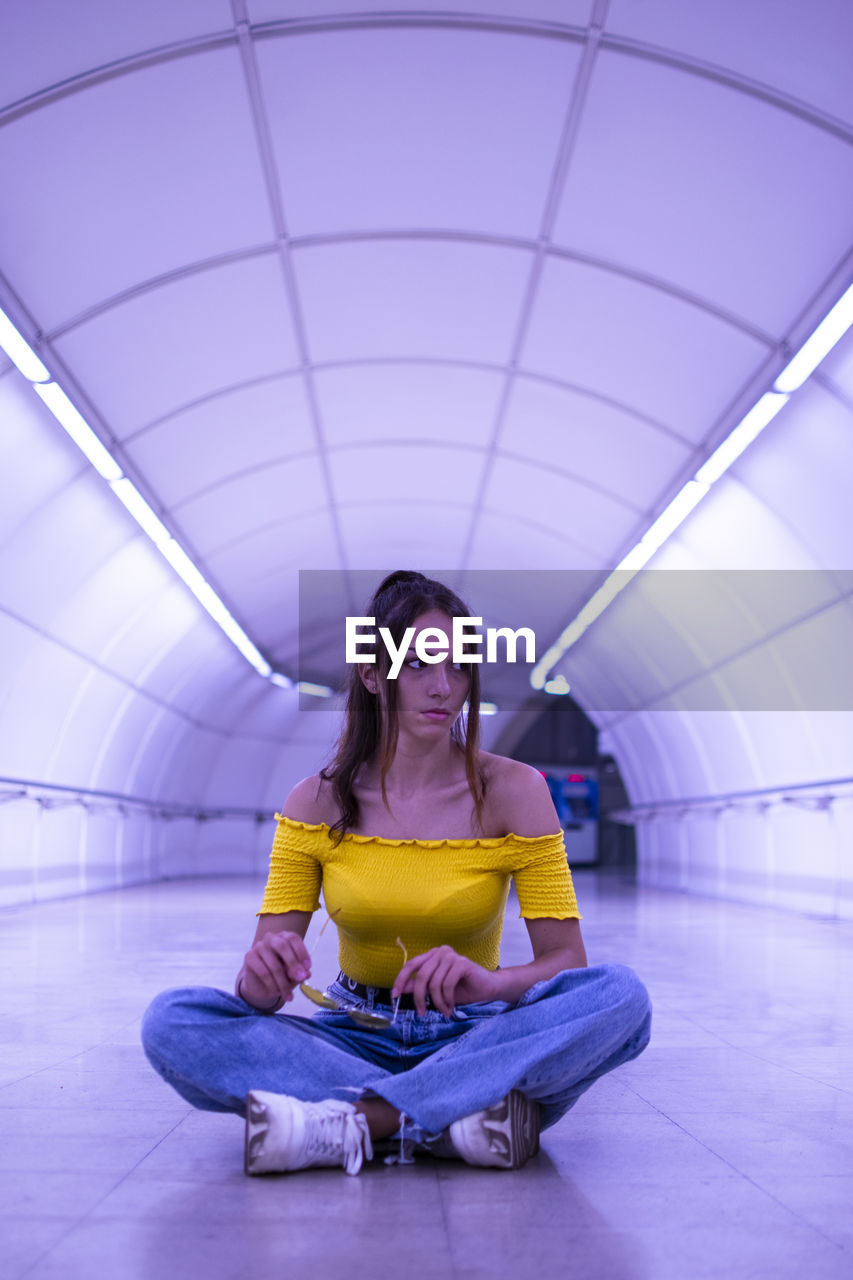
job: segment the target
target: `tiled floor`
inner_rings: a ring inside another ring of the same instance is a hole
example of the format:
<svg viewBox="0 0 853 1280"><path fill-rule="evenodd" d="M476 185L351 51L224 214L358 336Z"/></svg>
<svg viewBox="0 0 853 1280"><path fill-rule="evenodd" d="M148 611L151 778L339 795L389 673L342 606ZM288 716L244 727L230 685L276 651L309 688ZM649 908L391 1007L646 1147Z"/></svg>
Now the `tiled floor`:
<svg viewBox="0 0 853 1280"><path fill-rule="evenodd" d="M634 966L652 991L656 1018L651 1047L638 1059L597 1084L543 1141L542 1153L521 1172L504 1173L437 1161L399 1168L374 1164L354 1178L332 1169L248 1180L242 1173L242 1122L235 1117L193 1112L150 1070L138 1045L139 1016L160 988L197 981L229 988L253 930L260 885L243 880L175 882L0 913L0 1276L38 1280L242 1280L275 1275L300 1280L389 1276L403 1280L471 1280L528 1274L540 1280L700 1280L704 1277L835 1280L853 1276L853 932L848 925L645 890L586 871L576 876L590 961L620 960ZM526 960L526 933L510 908L502 962ZM336 970L330 929L313 959L318 979Z"/></svg>

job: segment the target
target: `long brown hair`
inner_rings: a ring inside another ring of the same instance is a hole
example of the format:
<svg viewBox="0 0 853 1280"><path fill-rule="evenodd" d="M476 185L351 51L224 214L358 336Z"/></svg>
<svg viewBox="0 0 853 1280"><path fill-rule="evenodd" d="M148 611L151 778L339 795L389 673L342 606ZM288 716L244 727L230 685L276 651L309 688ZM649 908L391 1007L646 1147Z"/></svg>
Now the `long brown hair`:
<svg viewBox="0 0 853 1280"><path fill-rule="evenodd" d="M397 682L387 678L391 660L386 647L380 644L376 651L377 694L371 693L364 685L356 664L351 667L343 726L332 762L320 771L320 777L330 783L342 816L330 829L339 839L357 822L359 809L352 783L360 766L375 758L380 766L380 784L383 801L390 812L385 782L394 757L398 737ZM437 609L451 617L471 617L465 602L445 585L418 572L399 569L385 578L378 586L364 614L375 618L376 629L386 626L398 647L408 626L428 610ZM466 775L474 804L477 823L481 828L486 782L479 761L479 722L480 688L479 664L469 663L468 715L458 717L451 730L451 739L465 754Z"/></svg>

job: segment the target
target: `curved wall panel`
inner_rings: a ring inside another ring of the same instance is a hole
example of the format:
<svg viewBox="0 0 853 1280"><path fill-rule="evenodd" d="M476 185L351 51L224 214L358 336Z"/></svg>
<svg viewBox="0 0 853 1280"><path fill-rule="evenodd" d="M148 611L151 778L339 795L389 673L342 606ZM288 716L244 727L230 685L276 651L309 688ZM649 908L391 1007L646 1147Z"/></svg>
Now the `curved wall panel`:
<svg viewBox="0 0 853 1280"><path fill-rule="evenodd" d="M831 915L853 916L853 868L847 851L853 846L853 809L849 787L829 786L801 796L737 799L733 793L852 778L853 772L853 714L849 654L853 652L849 496L853 412L830 384L806 387L651 563L650 570L690 570L708 590L708 614L698 608L691 618L659 615L660 635L638 631L630 587L563 661L583 679L590 714L603 732L602 742L620 762L634 806L666 805L637 825L639 872L647 883ZM750 624L731 632L750 643L750 653L717 667L713 681L722 709L702 710L698 682L686 681L669 630L674 628L693 654L720 640L719 615L726 595ZM645 709L615 713L594 709L613 692L595 674L611 669L621 650L620 678L648 692ZM654 698L667 692L667 678L682 690L672 697L673 710L654 709ZM754 592L739 595L738 572L763 569L762 579L748 579ZM761 689L774 707L754 710ZM796 595L786 595L786 584L795 584L791 569L799 570Z"/></svg>
<svg viewBox="0 0 853 1280"><path fill-rule="evenodd" d="M0 777L149 800L150 810L104 797L48 792L15 799L15 783L0 782L1 903L90 891L164 875L223 870L259 870L268 855L270 832L249 818L211 824L157 817L158 804L274 808L300 774L298 752L282 765L280 749L286 726L297 715L295 694L262 681L221 635L13 370L0 377L4 454L3 556L0 560L0 718Z"/></svg>

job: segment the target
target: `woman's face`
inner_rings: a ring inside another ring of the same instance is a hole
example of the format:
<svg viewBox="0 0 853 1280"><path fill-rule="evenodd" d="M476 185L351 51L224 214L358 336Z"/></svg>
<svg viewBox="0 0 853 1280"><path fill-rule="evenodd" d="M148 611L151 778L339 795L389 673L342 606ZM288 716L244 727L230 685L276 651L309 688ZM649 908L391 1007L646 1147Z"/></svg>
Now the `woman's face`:
<svg viewBox="0 0 853 1280"><path fill-rule="evenodd" d="M449 647L452 642L452 619L435 608L419 616L414 622L415 634L397 678L397 712L400 731L425 739L448 735L468 696L470 680L468 668L463 664L453 664L451 652L439 662L427 663L418 659L415 649L416 637L427 628L439 628L447 637Z"/></svg>

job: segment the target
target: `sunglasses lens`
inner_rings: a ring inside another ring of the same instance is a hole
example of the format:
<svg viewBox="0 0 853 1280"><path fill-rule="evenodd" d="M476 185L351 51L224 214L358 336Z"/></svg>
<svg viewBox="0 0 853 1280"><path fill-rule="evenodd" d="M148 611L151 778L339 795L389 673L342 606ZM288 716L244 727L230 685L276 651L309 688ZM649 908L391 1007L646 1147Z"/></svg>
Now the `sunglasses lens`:
<svg viewBox="0 0 853 1280"><path fill-rule="evenodd" d="M339 1003L318 990L302 982L299 988L302 993L312 1002L326 1009L339 1009Z"/></svg>
<svg viewBox="0 0 853 1280"><path fill-rule="evenodd" d="M383 1015L377 1014L362 1010L347 1010L348 1016L358 1025L366 1028L377 1029L389 1026L391 1025L390 1020Z"/></svg>

